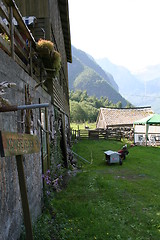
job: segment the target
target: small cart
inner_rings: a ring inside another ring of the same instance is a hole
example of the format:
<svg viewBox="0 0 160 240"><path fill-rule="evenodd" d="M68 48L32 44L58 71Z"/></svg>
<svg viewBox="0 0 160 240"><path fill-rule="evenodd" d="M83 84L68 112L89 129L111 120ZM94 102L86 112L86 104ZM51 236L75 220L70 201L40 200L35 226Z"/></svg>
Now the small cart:
<svg viewBox="0 0 160 240"><path fill-rule="evenodd" d="M117 152L110 150L104 152L106 159L107 164L110 165L113 163L119 163L121 166L123 162L121 156L121 154Z"/></svg>

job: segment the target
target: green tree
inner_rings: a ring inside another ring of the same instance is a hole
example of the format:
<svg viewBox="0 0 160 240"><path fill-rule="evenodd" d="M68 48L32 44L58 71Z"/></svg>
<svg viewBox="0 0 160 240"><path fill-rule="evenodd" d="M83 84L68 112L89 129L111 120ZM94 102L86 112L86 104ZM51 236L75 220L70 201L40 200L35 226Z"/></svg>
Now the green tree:
<svg viewBox="0 0 160 240"><path fill-rule="evenodd" d="M98 112L99 110L93 106L92 105L92 104L85 102L87 101L82 101L84 102L80 102L82 103L80 104L83 110L84 110L87 117L87 121L91 122L95 122L97 118L98 114Z"/></svg>
<svg viewBox="0 0 160 240"><path fill-rule="evenodd" d="M81 90L76 90L75 92L71 91L70 95L70 99L73 101L80 102L81 98L82 92Z"/></svg>
<svg viewBox="0 0 160 240"><path fill-rule="evenodd" d="M104 107L110 106L109 105L109 101L107 97L104 103Z"/></svg>
<svg viewBox="0 0 160 240"><path fill-rule="evenodd" d="M132 108L133 106L131 103L127 102L126 108Z"/></svg>
<svg viewBox="0 0 160 240"><path fill-rule="evenodd" d="M82 92L81 95L80 101L82 102L83 101L87 101L88 97L87 91L86 90Z"/></svg>
<svg viewBox="0 0 160 240"><path fill-rule="evenodd" d="M87 120L87 117L85 112L81 107L79 103L75 101L70 101L70 117L72 122L83 122Z"/></svg>
<svg viewBox="0 0 160 240"><path fill-rule="evenodd" d="M122 108L122 104L120 100L118 103L117 101L116 107L118 108Z"/></svg>
<svg viewBox="0 0 160 240"><path fill-rule="evenodd" d="M99 100L96 96L88 96L87 91L76 90L75 92L73 91L70 92L70 111L71 121L74 122L83 122L88 120L88 121L92 122L96 121L100 107L112 107L121 108L122 106L122 102L120 101L115 104L107 99L109 98L101 96ZM125 107L132 107L132 105L128 102L127 106Z"/></svg>

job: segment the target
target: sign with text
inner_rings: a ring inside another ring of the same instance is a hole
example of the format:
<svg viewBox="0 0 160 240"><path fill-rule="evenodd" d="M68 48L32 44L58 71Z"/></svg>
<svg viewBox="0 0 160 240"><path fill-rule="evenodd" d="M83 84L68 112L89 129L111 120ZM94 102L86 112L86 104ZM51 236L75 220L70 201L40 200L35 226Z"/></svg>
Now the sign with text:
<svg viewBox="0 0 160 240"><path fill-rule="evenodd" d="M38 137L33 135L27 134L16 133L6 132L0 132L0 151L1 157L3 157L19 155L27 154L36 153L40 151L40 145Z"/></svg>

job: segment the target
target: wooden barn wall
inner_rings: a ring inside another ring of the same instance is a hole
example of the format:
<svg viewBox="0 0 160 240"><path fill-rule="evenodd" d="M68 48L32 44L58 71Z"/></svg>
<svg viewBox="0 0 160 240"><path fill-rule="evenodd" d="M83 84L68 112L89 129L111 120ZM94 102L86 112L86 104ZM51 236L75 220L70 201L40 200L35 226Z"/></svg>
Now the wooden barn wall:
<svg viewBox="0 0 160 240"><path fill-rule="evenodd" d="M59 11L58 2L57 0L51 0L49 1L50 9L51 29L51 33L53 38L53 41L56 43L57 49L60 52L62 61L61 80L62 78L61 84L66 95L67 101L69 101L68 96L68 74L67 63L66 50L65 52L64 38L62 28L60 15Z"/></svg>
<svg viewBox="0 0 160 240"><path fill-rule="evenodd" d="M0 239L10 240L13 239L18 239L20 234L23 216L21 206L21 201L18 178L17 170L16 165L16 161L15 157L8 157L4 158L0 157L0 230ZM25 105L25 86L29 83L29 89L33 104L38 103L40 98L42 103L46 102L51 103L51 98L49 94L43 89L39 87L36 91L34 86L38 83L32 78L10 57L0 49L0 82L6 81L16 83L16 86L7 90L4 98L8 99L12 105ZM42 172L41 153L26 155L24 161L24 167L26 179L29 203L32 220L35 220L37 216L41 213L42 199ZM11 112L7 113L0 113L0 125L2 131L17 132L21 119L21 114L17 112ZM39 110L35 109L33 112L33 124L35 133L40 137L40 128L38 125L39 114ZM50 105L49 110L49 119L54 113L53 106Z"/></svg>
<svg viewBox="0 0 160 240"><path fill-rule="evenodd" d="M17 4L21 11L23 16L34 16L37 18L37 22L32 30L34 37L37 42L40 38L44 38L44 34L42 30L42 27L45 31L45 38L54 42L56 50L61 53L61 62L62 66L59 77L57 78L59 82L58 88L57 92L53 92L53 97L52 95L53 102L55 102L58 107L64 111L68 116L69 112L69 96L68 79L68 75L67 60L65 48L64 39L59 9L58 0L51 0L47 1L43 0L35 1L29 0L16 0L16 4ZM55 100L54 97L61 92L61 94L58 98L59 101L57 101L57 98ZM54 91L56 91L55 87L53 86ZM62 105L64 106L62 109Z"/></svg>
<svg viewBox="0 0 160 240"><path fill-rule="evenodd" d="M13 89L8 89L6 94L4 97L10 101L12 105L25 105L25 86L29 84L29 89L32 101L32 103L39 103L39 98L42 103L46 102L50 103L48 110L48 117L50 120L48 123L49 130L53 130L53 138L54 136L54 126L53 122L55 119L55 111L61 111L64 125L68 130L69 120L69 107L68 84L67 60L66 55L64 41L58 4L58 0L48 0L50 1L42 0L17 0L15 1L18 6L22 16L37 16L37 27L33 31L37 36L36 41L41 34L35 32L44 26L46 37L51 40L56 44L56 49L60 52L62 60L62 66L59 77L55 79L50 78L53 90L53 94L48 91L46 87L42 88L42 87L35 88L37 82L30 76L10 57L0 48L0 82L6 81L16 83L16 87ZM0 230L0 239L10 240L19 238L22 224L23 222L23 217L21 205L21 200L19 187L15 157L4 158L0 157ZM26 155L24 161L24 167L26 179L29 203L32 220L35 220L41 212L43 190L42 177L42 170L41 153L36 154ZM11 112L9 113L0 113L0 120L1 130L4 131L17 132L19 125L24 125L21 122L21 115L16 112ZM33 112L33 125L35 133L40 138L41 134L38 122L40 115L39 110L35 109Z"/></svg>
<svg viewBox="0 0 160 240"><path fill-rule="evenodd" d="M29 0L17 0L15 1L19 8L22 14L22 16L34 16L37 18L39 27L35 28L40 28L44 26L45 30L48 26L49 22L51 23L50 30L52 34L51 38L53 38L51 40L55 41L56 47L59 52L60 52L62 59L62 65L66 79L68 75L66 55L64 42L64 38L62 28L60 15L58 3L58 0L48 0L50 1L42 0L33 0L35 1ZM46 36L47 40L50 36ZM50 17L50 22L49 20Z"/></svg>
<svg viewBox="0 0 160 240"><path fill-rule="evenodd" d="M37 42L40 38L45 39L43 38L47 39L51 39L51 34L50 23L50 19L48 18L37 18L37 21L34 28L32 32L34 33L34 37ZM43 30L44 28L44 32Z"/></svg>
<svg viewBox="0 0 160 240"><path fill-rule="evenodd" d="M15 0L15 1L17 5L20 10L21 14L24 16L36 16L38 18L44 18L48 17L48 1L46 0Z"/></svg>

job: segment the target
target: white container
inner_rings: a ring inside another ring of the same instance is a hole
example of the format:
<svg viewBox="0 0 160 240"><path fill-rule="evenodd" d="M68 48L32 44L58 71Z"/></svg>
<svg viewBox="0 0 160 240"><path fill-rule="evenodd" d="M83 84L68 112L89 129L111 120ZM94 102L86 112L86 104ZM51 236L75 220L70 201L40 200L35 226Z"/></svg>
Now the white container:
<svg viewBox="0 0 160 240"><path fill-rule="evenodd" d="M109 166L111 163L120 163L118 164L122 165L122 160L119 153L111 150L107 150L109 151L105 151L104 153L106 157L106 161Z"/></svg>

